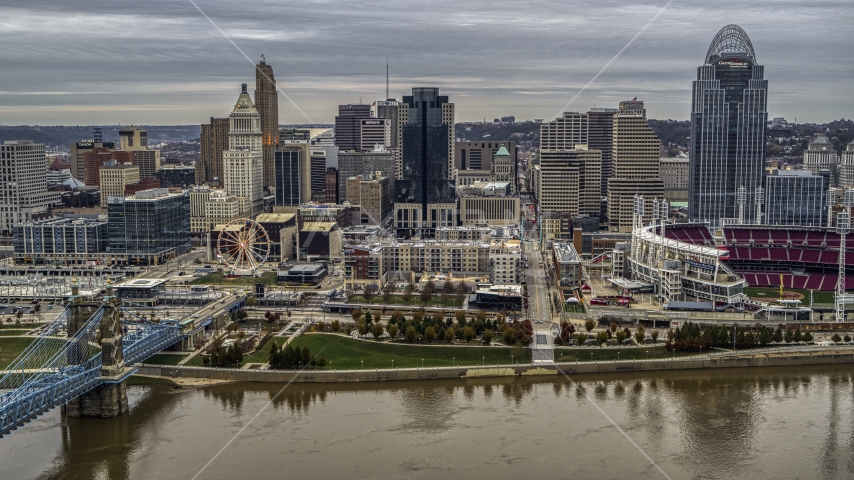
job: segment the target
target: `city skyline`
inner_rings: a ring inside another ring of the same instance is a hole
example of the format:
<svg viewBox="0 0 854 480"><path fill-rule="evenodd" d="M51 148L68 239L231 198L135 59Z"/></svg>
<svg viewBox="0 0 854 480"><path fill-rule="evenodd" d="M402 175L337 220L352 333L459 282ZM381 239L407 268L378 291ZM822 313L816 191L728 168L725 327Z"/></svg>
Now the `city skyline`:
<svg viewBox="0 0 854 480"><path fill-rule="evenodd" d="M332 123L338 104L379 101L385 97L385 61L389 57L391 96L399 98L414 86L435 85L456 100L458 121L473 121L514 114L518 119L551 119L629 42L625 50L566 110L585 111L591 107L614 107L620 101L637 96L647 103L650 118L688 119L690 112L690 81L695 74L696 58L704 54L710 39L723 24L738 23L750 36L775 88L768 100L769 117L783 116L791 120L822 122L850 116L854 98L845 88L853 70L842 61L851 34L841 13L852 9L845 1L803 5L796 2L763 2L759 5L716 3L713 7L676 2L663 11L666 1L627 5L616 2L541 5L521 12L510 3L432 4L429 12L385 1L363 6L329 5L320 10L308 5L282 6L252 1L239 10L219 2L196 2L210 22L191 3L126 6L119 12L108 2L76 3L72 6L37 4L7 9L0 38L17 48L0 50L5 67L0 75L3 88L0 112L3 124L141 124L154 125L203 123L233 101L233 85L252 82L251 64L211 23L215 23L256 64L263 54L276 71L278 85L306 115L279 94L280 124ZM288 32L273 20L277 11L289 14ZM635 41L629 41L660 12L658 16Z"/></svg>

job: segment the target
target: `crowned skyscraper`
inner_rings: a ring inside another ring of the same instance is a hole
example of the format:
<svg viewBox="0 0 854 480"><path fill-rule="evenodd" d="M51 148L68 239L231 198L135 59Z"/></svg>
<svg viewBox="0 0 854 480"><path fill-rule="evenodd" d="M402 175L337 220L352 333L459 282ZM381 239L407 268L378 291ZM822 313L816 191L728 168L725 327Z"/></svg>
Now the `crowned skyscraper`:
<svg viewBox="0 0 854 480"><path fill-rule="evenodd" d="M274 153L279 142L278 129L278 103L277 88L272 67L268 65L263 56L256 68L255 107L261 119L261 124L263 159L263 185L270 187L274 185Z"/></svg>
<svg viewBox="0 0 854 480"><path fill-rule="evenodd" d="M744 222L755 222L755 194L763 184L767 111L767 81L763 79L765 66L758 65L752 45L746 33L737 25L728 25L719 31L711 43L703 66L698 67L698 77L693 83L689 175L689 216L692 221L707 221L713 227L720 226L722 218L738 218L737 190L741 187L745 188Z"/></svg>
<svg viewBox="0 0 854 480"><path fill-rule="evenodd" d="M247 92L246 84L242 84L242 91L229 117L228 150L223 152L224 176L224 186L227 194L246 198L250 203L253 213L257 213L260 208L263 195L263 164L261 118Z"/></svg>

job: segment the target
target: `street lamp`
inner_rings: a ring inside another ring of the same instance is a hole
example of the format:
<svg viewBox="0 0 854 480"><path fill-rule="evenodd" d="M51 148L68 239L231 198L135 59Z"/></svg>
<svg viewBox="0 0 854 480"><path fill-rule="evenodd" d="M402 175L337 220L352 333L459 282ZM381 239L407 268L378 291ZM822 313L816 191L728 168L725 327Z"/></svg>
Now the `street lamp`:
<svg viewBox="0 0 854 480"><path fill-rule="evenodd" d="M422 368L424 368L424 360L422 357Z"/></svg>
<svg viewBox="0 0 854 480"><path fill-rule="evenodd" d="M485 366L485 356L482 357L483 362L483 366Z"/></svg>
<svg viewBox="0 0 854 480"><path fill-rule="evenodd" d="M364 367L364 362L362 359L361 364L361 369L365 368Z"/></svg>
<svg viewBox="0 0 854 480"><path fill-rule="evenodd" d="M392 364L392 368L394 369L394 359L391 360Z"/></svg>
<svg viewBox="0 0 854 480"><path fill-rule="evenodd" d="M591 352L591 363L593 360L593 352Z"/></svg>
<svg viewBox="0 0 854 480"><path fill-rule="evenodd" d="M452 362L453 362L452 364L455 368L455 357L452 357Z"/></svg>

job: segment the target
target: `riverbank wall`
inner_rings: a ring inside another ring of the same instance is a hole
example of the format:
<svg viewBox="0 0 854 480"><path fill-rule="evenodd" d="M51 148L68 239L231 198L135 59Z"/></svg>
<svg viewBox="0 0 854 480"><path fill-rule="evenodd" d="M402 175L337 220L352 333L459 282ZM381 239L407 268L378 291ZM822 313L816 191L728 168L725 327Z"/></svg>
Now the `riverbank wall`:
<svg viewBox="0 0 854 480"><path fill-rule="evenodd" d="M334 383L400 381L497 377L588 374L623 372L637 372L704 369L773 367L789 366L840 364L854 364L854 349L850 349L738 354L714 354L683 359L665 360L611 361L528 365L506 365L393 369L353 370L267 370L229 369L198 367L145 365L139 365L137 374L170 378L202 378L223 381L285 383Z"/></svg>

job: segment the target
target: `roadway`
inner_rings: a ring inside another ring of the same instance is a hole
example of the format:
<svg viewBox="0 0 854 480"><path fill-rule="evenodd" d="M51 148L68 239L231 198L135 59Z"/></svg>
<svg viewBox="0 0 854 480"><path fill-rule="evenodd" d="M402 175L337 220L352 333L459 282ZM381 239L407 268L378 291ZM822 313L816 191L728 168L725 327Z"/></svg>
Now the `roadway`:
<svg viewBox="0 0 854 480"><path fill-rule="evenodd" d="M525 271L525 275L529 297L529 316L532 321L541 320L544 322L549 322L553 321L549 290L546 284L545 269L539 267L540 263L543 259L542 253L538 247L538 243L529 241L525 243L525 251L524 255L527 259L528 268Z"/></svg>

